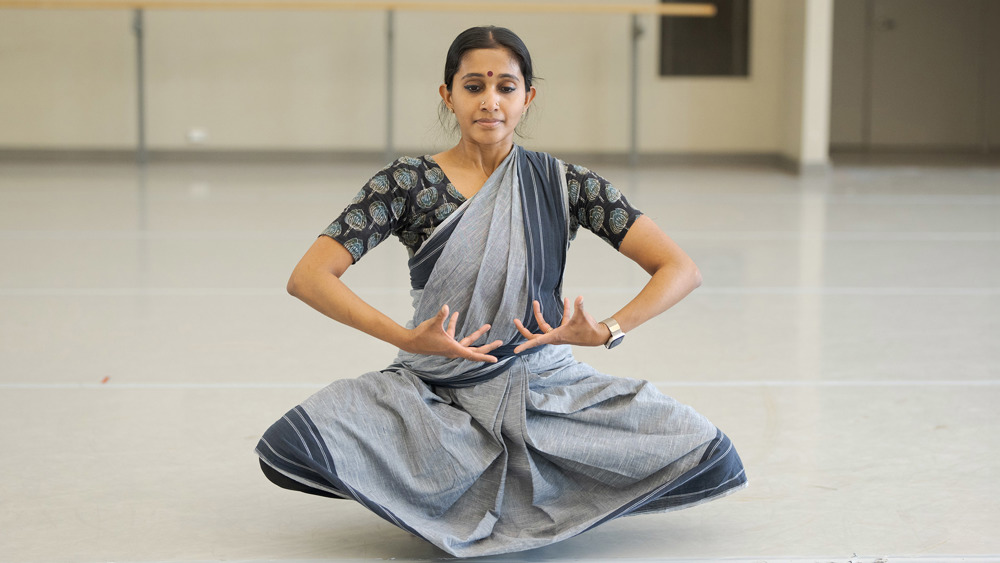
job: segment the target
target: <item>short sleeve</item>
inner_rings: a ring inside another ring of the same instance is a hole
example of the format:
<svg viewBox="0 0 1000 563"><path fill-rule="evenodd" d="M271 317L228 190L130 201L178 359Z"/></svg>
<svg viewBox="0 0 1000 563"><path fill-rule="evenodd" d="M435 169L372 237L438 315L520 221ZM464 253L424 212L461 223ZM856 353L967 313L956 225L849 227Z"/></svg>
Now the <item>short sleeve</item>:
<svg viewBox="0 0 1000 563"><path fill-rule="evenodd" d="M566 176L569 195L570 223L570 239L574 238L577 231L581 225L612 245L618 250L628 230L642 213L631 205L620 191L604 178L582 166L566 164Z"/></svg>
<svg viewBox="0 0 1000 563"><path fill-rule="evenodd" d="M375 174L360 190L343 211L321 234L330 237L339 242L350 252L355 262L400 228L402 216L408 208L408 192L418 180L419 176L410 162L400 159Z"/></svg>

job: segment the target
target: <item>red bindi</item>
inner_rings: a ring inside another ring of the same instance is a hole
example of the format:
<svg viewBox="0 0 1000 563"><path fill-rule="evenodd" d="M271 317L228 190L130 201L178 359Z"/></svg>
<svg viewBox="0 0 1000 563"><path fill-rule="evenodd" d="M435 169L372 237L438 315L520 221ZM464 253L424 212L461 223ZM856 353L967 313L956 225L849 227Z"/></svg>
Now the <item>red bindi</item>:
<svg viewBox="0 0 1000 563"><path fill-rule="evenodd" d="M492 71L488 71L487 75L488 77L492 77L493 76L493 72Z"/></svg>

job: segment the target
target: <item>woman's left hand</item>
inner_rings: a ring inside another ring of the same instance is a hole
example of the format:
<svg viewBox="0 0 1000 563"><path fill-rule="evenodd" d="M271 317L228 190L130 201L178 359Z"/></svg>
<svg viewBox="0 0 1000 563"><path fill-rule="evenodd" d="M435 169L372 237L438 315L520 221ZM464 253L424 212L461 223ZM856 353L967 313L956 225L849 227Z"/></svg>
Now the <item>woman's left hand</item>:
<svg viewBox="0 0 1000 563"><path fill-rule="evenodd" d="M533 301L533 307L535 318L543 333L537 334L531 333L518 318L513 321L518 330L527 340L515 348L514 352L519 353L531 348L546 344L565 344L595 346L604 344L611 336L610 330L604 325L595 321L593 317L583 309L583 296L578 296L574 302L574 306L571 311L568 298L564 298L564 310L561 325L554 329L544 320L538 300Z"/></svg>

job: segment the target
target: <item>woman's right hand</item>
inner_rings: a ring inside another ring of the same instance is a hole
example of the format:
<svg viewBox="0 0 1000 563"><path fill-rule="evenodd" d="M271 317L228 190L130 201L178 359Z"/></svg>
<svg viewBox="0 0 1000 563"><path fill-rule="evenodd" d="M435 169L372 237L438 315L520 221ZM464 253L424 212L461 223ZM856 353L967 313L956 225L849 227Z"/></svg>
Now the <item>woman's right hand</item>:
<svg viewBox="0 0 1000 563"><path fill-rule="evenodd" d="M485 324L476 331L461 339L456 339L455 333L459 312L451 313L449 320L449 308L446 304L441 307L438 314L426 320L410 331L406 350L412 353L428 355L435 355L453 358L463 358L468 360L492 363L498 362L496 357L489 355L490 352L502 345L502 340L497 340L481 346L472 345L490 329L490 324ZM443 327L447 318L447 328Z"/></svg>

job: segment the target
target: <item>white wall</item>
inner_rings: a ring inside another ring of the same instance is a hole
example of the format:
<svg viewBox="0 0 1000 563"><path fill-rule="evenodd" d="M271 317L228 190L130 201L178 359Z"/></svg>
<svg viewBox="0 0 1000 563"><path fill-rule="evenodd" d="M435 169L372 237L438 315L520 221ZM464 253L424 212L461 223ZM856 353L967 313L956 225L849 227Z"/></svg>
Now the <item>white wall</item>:
<svg viewBox="0 0 1000 563"><path fill-rule="evenodd" d="M952 2L947 0L897 1L835 0L833 77L831 108L831 144L838 148L866 148L866 114L870 114L870 143L874 149L927 148L977 149L987 136L995 152L1000 143L1000 35L988 31L1000 29L1000 3L995 0ZM878 22L887 16L899 26L891 33L879 29ZM871 83L866 85L865 64L871 64ZM867 28L869 17L873 27Z"/></svg>
<svg viewBox="0 0 1000 563"><path fill-rule="evenodd" d="M145 16L149 148L189 148L185 135L192 126L208 129L207 148L224 149L381 150L384 140L384 14L377 12L217 12L148 11ZM623 153L628 149L629 17L624 15L537 15L400 12L396 15L395 145L412 153L446 147L451 141L438 124L436 111L445 51L456 33L469 26L487 23L509 26L521 35L532 52L540 76L538 105L525 145L546 150ZM119 11L0 10L0 148L133 148L136 139L135 66L130 13ZM800 8L800 0L756 0L752 7L750 78L661 78L656 75L657 19L643 16L646 33L641 41L640 151L651 153L799 153L788 144L788 127L801 127L799 112L788 113L802 84L786 85L792 63L794 80L801 81L801 56L789 42L789 27L803 24L787 16Z"/></svg>
<svg viewBox="0 0 1000 563"><path fill-rule="evenodd" d="M833 9L831 0L810 0L806 2L794 2L789 5L786 14L786 50L788 57L787 74L784 81L785 114L781 153L800 167L811 167L824 168L828 165L829 107Z"/></svg>
<svg viewBox="0 0 1000 563"><path fill-rule="evenodd" d="M782 125L780 144L782 153L793 159L800 159L802 150L802 116L804 109L803 103L805 74L804 67L806 56L804 51L806 40L806 7L804 2L790 4L785 14L785 50L787 58L786 73L782 86L782 98L785 104L784 108L785 118L781 121Z"/></svg>
<svg viewBox="0 0 1000 563"><path fill-rule="evenodd" d="M785 24L785 12L801 0L757 0L752 3L750 39L750 76L745 78L660 78L655 76L657 61L654 43L658 41L658 33L651 19L642 54L643 63L642 118L640 147L655 152L732 152L736 153L781 152L782 125L787 116L783 88L790 57L796 54L786 51L786 36L789 31Z"/></svg>
<svg viewBox="0 0 1000 563"><path fill-rule="evenodd" d="M803 107L799 159L802 164L825 166L829 160L829 130L832 52L833 0L811 0L806 3L803 78L803 93L801 97Z"/></svg>
<svg viewBox="0 0 1000 563"><path fill-rule="evenodd" d="M0 146L97 148L102 147L126 147L135 140L135 107L132 39L128 32L129 16L123 12L50 12L0 9Z"/></svg>
<svg viewBox="0 0 1000 563"><path fill-rule="evenodd" d="M864 143L864 116L867 99L865 89L866 40L867 0L836 0L834 8L834 42L832 71L831 144L843 146L860 145Z"/></svg>

